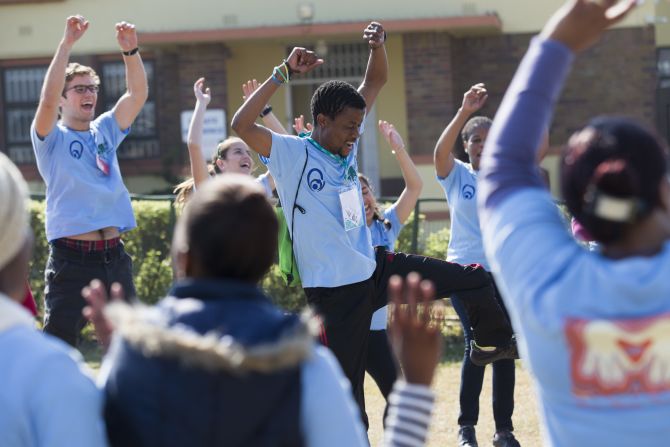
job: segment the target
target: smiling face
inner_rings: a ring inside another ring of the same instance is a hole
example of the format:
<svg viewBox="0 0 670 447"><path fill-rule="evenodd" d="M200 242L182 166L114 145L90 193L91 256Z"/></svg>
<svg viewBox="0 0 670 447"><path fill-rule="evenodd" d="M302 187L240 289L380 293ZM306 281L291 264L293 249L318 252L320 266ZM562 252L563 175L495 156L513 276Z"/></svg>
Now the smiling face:
<svg viewBox="0 0 670 447"><path fill-rule="evenodd" d="M255 167L254 161L249 148L242 140L236 138L228 144L228 148L221 151L222 155L216 159L216 163L221 173L236 173L248 175L251 175Z"/></svg>
<svg viewBox="0 0 670 447"><path fill-rule="evenodd" d="M360 130L365 114L365 109L361 109L350 107L345 107L342 111L333 118L331 118L323 114L317 115L318 131L312 135L323 147L333 153L344 157L348 156L360 135Z"/></svg>
<svg viewBox="0 0 670 447"><path fill-rule="evenodd" d="M90 122L94 119L96 106L98 97L97 87L98 87L97 79L90 75L86 74L84 75L77 75L65 84L64 92L60 100L61 116L64 124L68 127L78 130L85 130L89 128Z"/></svg>
<svg viewBox="0 0 670 447"><path fill-rule="evenodd" d="M362 194L365 210L366 218L366 223L368 227L372 224L375 211L377 207L377 202L371 189L365 178L359 175L359 179L361 184L361 188Z"/></svg>
<svg viewBox="0 0 670 447"><path fill-rule="evenodd" d="M468 156L473 169L478 172L480 165L481 157L488 134L489 133L490 125L486 124L482 124L471 129L465 137L463 141L465 151Z"/></svg>

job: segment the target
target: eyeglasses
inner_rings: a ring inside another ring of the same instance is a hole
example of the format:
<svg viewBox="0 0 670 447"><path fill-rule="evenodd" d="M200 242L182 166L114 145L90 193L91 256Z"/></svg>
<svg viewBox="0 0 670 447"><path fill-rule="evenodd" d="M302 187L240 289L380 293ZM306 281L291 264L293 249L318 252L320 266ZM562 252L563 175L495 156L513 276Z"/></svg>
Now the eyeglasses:
<svg viewBox="0 0 670 447"><path fill-rule="evenodd" d="M98 93L100 89L99 85L93 84L89 85L75 85L68 88L63 91L66 92L70 90L74 90L77 94L83 94L87 91L94 94Z"/></svg>

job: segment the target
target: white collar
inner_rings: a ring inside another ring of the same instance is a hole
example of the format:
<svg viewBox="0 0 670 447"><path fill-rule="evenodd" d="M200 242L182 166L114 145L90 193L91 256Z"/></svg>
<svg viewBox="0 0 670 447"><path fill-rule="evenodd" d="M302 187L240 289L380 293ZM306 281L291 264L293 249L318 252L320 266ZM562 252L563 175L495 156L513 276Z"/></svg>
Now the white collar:
<svg viewBox="0 0 670 447"><path fill-rule="evenodd" d="M0 333L16 325L25 325L34 328L34 320L30 313L19 304L4 294L0 293Z"/></svg>

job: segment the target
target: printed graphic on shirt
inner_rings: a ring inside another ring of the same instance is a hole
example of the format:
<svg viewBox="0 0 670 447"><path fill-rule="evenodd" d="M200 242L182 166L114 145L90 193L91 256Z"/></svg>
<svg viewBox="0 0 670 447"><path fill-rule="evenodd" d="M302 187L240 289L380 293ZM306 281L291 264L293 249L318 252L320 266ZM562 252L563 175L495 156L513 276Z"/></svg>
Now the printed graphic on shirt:
<svg viewBox="0 0 670 447"><path fill-rule="evenodd" d="M581 397L616 396L658 393L670 391L670 313L655 317L620 320L597 320L569 319L565 327L566 337L570 348L572 385L574 394Z"/></svg>
<svg viewBox="0 0 670 447"><path fill-rule="evenodd" d="M270 158L259 154L259 159L264 165L268 165L269 161L270 163Z"/></svg>
<svg viewBox="0 0 670 447"><path fill-rule="evenodd" d="M312 168L307 175L307 181L310 189L317 192L323 190L325 185L324 176L321 170L317 168Z"/></svg>
<svg viewBox="0 0 670 447"><path fill-rule="evenodd" d="M83 151L83 144L80 142L75 140L70 143L69 150L70 155L77 160L81 158Z"/></svg>
<svg viewBox="0 0 670 447"><path fill-rule="evenodd" d="M461 194L463 198L468 200L473 198L475 195L475 191L476 191L474 186L470 184L466 184L462 187L461 192Z"/></svg>

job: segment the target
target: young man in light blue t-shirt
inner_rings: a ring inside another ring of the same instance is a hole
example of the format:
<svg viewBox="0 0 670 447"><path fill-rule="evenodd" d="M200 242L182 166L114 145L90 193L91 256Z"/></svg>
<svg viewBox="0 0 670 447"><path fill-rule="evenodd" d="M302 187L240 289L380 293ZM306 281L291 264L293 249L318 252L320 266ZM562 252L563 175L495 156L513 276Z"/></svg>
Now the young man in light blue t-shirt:
<svg viewBox="0 0 670 447"><path fill-rule="evenodd" d="M39 171L46 184L46 232L50 248L45 274L45 331L75 346L80 332L86 323L81 314L84 303L80 290L94 278L104 279L107 283L120 282L130 297L134 295L131 260L123 249L119 234L136 226L128 192L123 183L116 154L116 150L130 130L131 125L145 103L148 93L146 74L138 49L138 40L134 25L124 22L116 23L116 35L126 68L127 91L111 110L94 119L100 83L98 76L92 68L68 62L72 47L87 31L89 24L82 16L67 17L64 34L46 74L38 107L31 129L31 137Z"/></svg>
<svg viewBox="0 0 670 447"><path fill-rule="evenodd" d="M393 274L404 276L414 270L435 283L438 298L459 290L471 296L470 304L481 309L479 321L495 323L487 328L487 337L481 344L503 349L510 344L511 330L508 323L498 324L501 319L490 317L487 313L498 314L501 308L491 309L488 305L493 301L493 290L487 273L478 266L462 266L435 259L373 249L370 232L367 227L356 158L362 122L387 78L387 61L384 47L385 33L380 23L373 22L365 29L364 36L371 49L365 77L358 91L349 84L341 81L329 81L319 87L312 97L311 105L314 128L309 138L276 134L254 122L273 94L296 73L305 73L324 63L313 52L295 47L285 62L275 68L271 77L246 101L233 118L232 127L247 144L265 158L276 185L290 231L301 280L308 301L321 315L325 330L323 341L332 350L352 384L353 392L365 421L363 382L371 317L374 311L387 304L386 294L388 278Z"/></svg>

